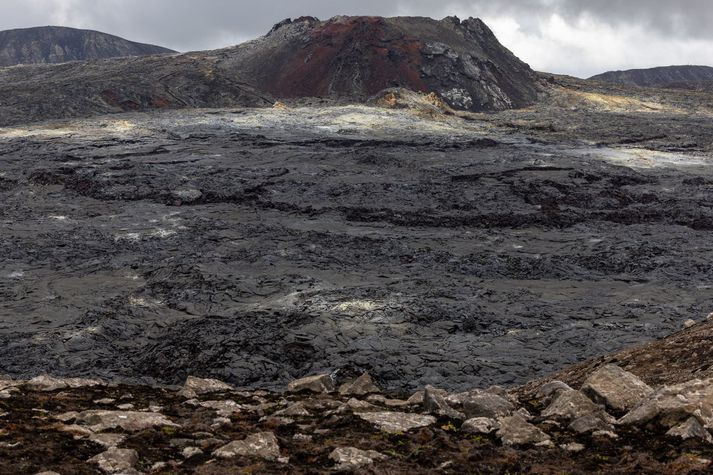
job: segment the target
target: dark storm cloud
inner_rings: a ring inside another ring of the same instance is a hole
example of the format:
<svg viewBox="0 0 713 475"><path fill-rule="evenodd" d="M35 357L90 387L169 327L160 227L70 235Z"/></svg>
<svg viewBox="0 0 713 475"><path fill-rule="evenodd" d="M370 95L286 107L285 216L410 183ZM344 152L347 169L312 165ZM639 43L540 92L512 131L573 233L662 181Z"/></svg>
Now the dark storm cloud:
<svg viewBox="0 0 713 475"><path fill-rule="evenodd" d="M326 18L336 15L421 15L439 18L453 14L463 17L479 16L489 23L504 44L536 68L582 75L592 74L606 69L680 63L713 63L713 3L709 0L447 0L441 2L430 0L198 0L1 0L0 5L0 29L52 24L89 28L112 33L134 40L158 44L183 51L228 46L263 34L275 23L283 18L309 15Z"/></svg>

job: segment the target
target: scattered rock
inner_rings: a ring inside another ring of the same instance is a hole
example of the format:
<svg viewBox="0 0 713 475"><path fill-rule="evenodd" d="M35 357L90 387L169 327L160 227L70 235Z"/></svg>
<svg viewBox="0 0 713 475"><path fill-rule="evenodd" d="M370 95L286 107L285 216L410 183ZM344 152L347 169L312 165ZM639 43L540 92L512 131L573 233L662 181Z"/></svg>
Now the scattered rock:
<svg viewBox="0 0 713 475"><path fill-rule="evenodd" d="M233 458L237 456L242 456L259 457L268 460L275 461L280 455L280 448L276 436L271 432L264 432L255 434L249 436L243 440L230 442L230 443L216 450L212 455L222 458Z"/></svg>
<svg viewBox="0 0 713 475"><path fill-rule="evenodd" d="M497 421L493 419L482 417L478 417L469 419L463 423L461 427L461 431L468 433L477 434L489 434L493 432L499 428L499 425Z"/></svg>
<svg viewBox="0 0 713 475"><path fill-rule="evenodd" d="M94 379L74 378L58 378L47 375L41 375L27 381L24 386L29 389L35 391L49 392L69 388L77 389L78 388L104 386L107 384L102 381Z"/></svg>
<svg viewBox="0 0 713 475"><path fill-rule="evenodd" d="M613 431L614 429L613 425L602 419L601 414L599 413L590 413L576 419L569 425L569 429L580 434L601 431Z"/></svg>
<svg viewBox="0 0 713 475"><path fill-rule="evenodd" d="M547 408L541 413L542 417L548 418L552 418L560 420L570 420L577 419L585 415L602 411L602 409L581 392L574 390L561 392Z"/></svg>
<svg viewBox="0 0 713 475"><path fill-rule="evenodd" d="M570 452L577 453L582 451L585 450L585 446L579 443L573 442L572 443L564 444L559 447L563 449L564 450Z"/></svg>
<svg viewBox="0 0 713 475"><path fill-rule="evenodd" d="M95 399L94 403L97 404L109 405L115 403L116 400L113 398L104 398L96 400Z"/></svg>
<svg viewBox="0 0 713 475"><path fill-rule="evenodd" d="M138 454L134 449L125 449L111 448L106 451L88 460L91 463L95 463L104 471L111 474L125 472L134 468L139 459Z"/></svg>
<svg viewBox="0 0 713 475"><path fill-rule="evenodd" d="M691 416L698 418L705 428L709 430L713 428L713 379L703 380L696 379L681 384L663 387L645 399L636 407L618 421L623 425L641 425L657 419L663 426L671 428L686 420Z"/></svg>
<svg viewBox="0 0 713 475"><path fill-rule="evenodd" d="M62 422L68 422L73 420L77 417L79 413L75 411L70 411L53 416L53 418Z"/></svg>
<svg viewBox="0 0 713 475"><path fill-rule="evenodd" d="M300 401L300 402L295 403L288 407L282 410L278 411L273 414L276 416L282 416L303 417L307 417L311 416L311 415L304 402Z"/></svg>
<svg viewBox="0 0 713 475"><path fill-rule="evenodd" d="M581 391L591 397L593 401L603 404L616 411L628 411L639 404L642 400L653 393L653 389L632 373L626 371L615 365L605 365L589 376L582 386Z"/></svg>
<svg viewBox="0 0 713 475"><path fill-rule="evenodd" d="M713 438L711 435L695 417L690 417L689 419L668 431L667 435L674 437L679 437L684 440L693 439L699 439L709 443L713 443Z"/></svg>
<svg viewBox="0 0 713 475"><path fill-rule="evenodd" d="M148 428L168 426L173 427L180 427L161 414L146 412L116 411L100 410L88 410L78 414L76 418L76 423L87 425L91 431L99 432L110 429L120 428L128 432L137 432Z"/></svg>
<svg viewBox="0 0 713 475"><path fill-rule="evenodd" d="M592 437L594 438L599 437L604 437L612 439L618 439L619 436L615 433L611 431L601 430L599 430L592 433Z"/></svg>
<svg viewBox="0 0 713 475"><path fill-rule="evenodd" d="M293 437L294 440L300 442L307 443L311 442L314 438L310 435L306 434L295 434Z"/></svg>
<svg viewBox="0 0 713 475"><path fill-rule="evenodd" d="M178 393L178 395L188 398L194 398L199 395L230 391L234 389L231 385L215 379L203 379L192 376L188 376L182 389Z"/></svg>
<svg viewBox="0 0 713 475"><path fill-rule="evenodd" d="M88 439L89 440L103 446L103 447L108 448L116 447L121 444L126 440L126 436L119 434L104 433L102 434L91 434Z"/></svg>
<svg viewBox="0 0 713 475"><path fill-rule="evenodd" d="M383 460L387 457L373 450L366 451L351 447L341 447L333 450L330 455L329 458L338 464L335 468L341 471L353 471L363 466L373 464L375 460Z"/></svg>
<svg viewBox="0 0 713 475"><path fill-rule="evenodd" d="M359 417L375 425L381 430L392 433L401 432L405 432L415 428L425 427L433 424L437 421L434 417L425 415L396 412L375 412L373 413L358 413Z"/></svg>
<svg viewBox="0 0 713 475"><path fill-rule="evenodd" d="M228 417L235 413L239 412L245 407L232 400L219 400L217 401L208 401L198 402L199 406L215 410L219 416Z"/></svg>
<svg viewBox="0 0 713 475"><path fill-rule="evenodd" d="M463 403L463 410L468 418L481 417L496 418L508 416L515 410L515 406L509 401L495 394L484 392L472 393Z"/></svg>
<svg viewBox="0 0 713 475"><path fill-rule="evenodd" d="M318 393L321 393L334 391L334 382L329 374L322 374L308 377L292 381L288 384L288 391L293 393L307 391Z"/></svg>
<svg viewBox="0 0 713 475"><path fill-rule="evenodd" d="M364 373L352 382L344 384L339 388L339 393L344 396L363 396L374 393L379 393L380 389L374 382L370 375L368 373Z"/></svg>
<svg viewBox="0 0 713 475"><path fill-rule="evenodd" d="M61 432L69 433L78 438L85 437L89 436L93 434L93 432L85 427L77 425L64 425L56 428Z"/></svg>
<svg viewBox="0 0 713 475"><path fill-rule="evenodd" d="M434 415L452 418L453 419L461 420L465 419L465 415L455 410L448 405L442 391L429 385L425 388L423 405L426 412Z"/></svg>
<svg viewBox="0 0 713 475"><path fill-rule="evenodd" d="M684 322L684 328L689 328L696 325L697 322L696 321L692 319L689 319Z"/></svg>
<svg viewBox="0 0 713 475"><path fill-rule="evenodd" d="M31 390L48 392L67 388L68 386L64 380L46 375L42 375L31 379L25 383L25 387Z"/></svg>
<svg viewBox="0 0 713 475"><path fill-rule="evenodd" d="M359 400L355 398L351 398L337 410L341 413L350 411L354 413L363 412L370 412L381 411L381 408L370 403L365 401Z"/></svg>
<svg viewBox="0 0 713 475"><path fill-rule="evenodd" d="M538 390L535 397L540 400L542 400L544 404L548 404L556 397L563 392L574 390L570 386L563 382L558 380L554 380L541 386Z"/></svg>
<svg viewBox="0 0 713 475"><path fill-rule="evenodd" d="M424 400L424 396L425 392L423 391L417 391L417 392L407 399L406 402L409 405L419 405L423 404Z"/></svg>
<svg viewBox="0 0 713 475"><path fill-rule="evenodd" d="M553 445L549 436L535 426L528 422L516 413L514 416L500 418L498 421L499 425L497 432L497 436L501 439L503 444L515 446L525 445L548 446Z"/></svg>
<svg viewBox="0 0 713 475"><path fill-rule="evenodd" d="M203 453L203 452L200 448L196 447L187 447L182 450L182 455L185 459L189 459L196 456L204 454Z"/></svg>
<svg viewBox="0 0 713 475"><path fill-rule="evenodd" d="M125 403L127 404L122 404L117 406L118 409L126 411L129 410L134 409L134 404L130 403Z"/></svg>

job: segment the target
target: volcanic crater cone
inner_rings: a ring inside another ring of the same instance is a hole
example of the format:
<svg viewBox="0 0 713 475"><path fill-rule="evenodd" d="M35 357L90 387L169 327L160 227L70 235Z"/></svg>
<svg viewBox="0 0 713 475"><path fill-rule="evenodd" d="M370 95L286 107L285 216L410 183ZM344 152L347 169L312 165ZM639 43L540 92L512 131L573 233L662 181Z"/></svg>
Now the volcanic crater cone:
<svg viewBox="0 0 713 475"><path fill-rule="evenodd" d="M362 100L386 88L403 87L417 91L438 93L454 108L474 111L497 110L526 106L537 99L536 76L530 68L499 43L492 31L481 20L472 18L462 21L453 16L439 21L421 17L336 17L324 22L310 16L278 23L266 36L238 48L232 60L249 80L274 96L284 98L313 97L335 97Z"/></svg>
<svg viewBox="0 0 713 475"><path fill-rule="evenodd" d="M482 21L472 18L464 21L451 17L439 21L426 18L335 17L324 22L310 16L278 23L267 35L237 46L213 51L68 63L57 65L27 65L0 69L0 126L59 118L82 117L115 112L139 111L163 108L217 108L271 106L278 100L320 98L345 102L363 102L383 89L397 87L437 94L454 109L477 111L493 111L526 106L537 100L539 83L536 74L502 45Z"/></svg>

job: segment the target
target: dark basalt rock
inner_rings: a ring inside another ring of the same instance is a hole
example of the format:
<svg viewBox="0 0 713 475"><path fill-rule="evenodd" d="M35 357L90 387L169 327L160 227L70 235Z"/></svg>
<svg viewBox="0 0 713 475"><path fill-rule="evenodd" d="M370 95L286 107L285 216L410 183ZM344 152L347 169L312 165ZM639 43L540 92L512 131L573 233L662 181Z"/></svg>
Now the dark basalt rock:
<svg viewBox="0 0 713 475"><path fill-rule="evenodd" d="M103 59L119 57L142 56L171 53L176 52L163 47L129 41L119 37L95 31L53 26L41 27L0 31L0 67L24 64L66 63L64 62Z"/></svg>

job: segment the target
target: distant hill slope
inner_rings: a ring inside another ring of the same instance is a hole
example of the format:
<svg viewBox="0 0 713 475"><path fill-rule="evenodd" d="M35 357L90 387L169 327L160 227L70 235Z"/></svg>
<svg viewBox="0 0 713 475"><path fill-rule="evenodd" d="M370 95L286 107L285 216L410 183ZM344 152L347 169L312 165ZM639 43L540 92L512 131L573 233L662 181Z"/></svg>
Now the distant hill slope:
<svg viewBox="0 0 713 475"><path fill-rule="evenodd" d="M383 89L399 86L418 91L436 93L455 109L477 111L493 111L526 106L536 102L542 83L530 67L501 45L485 24L477 19L460 20L452 16L441 21L425 18L338 17L327 21L306 17L279 23L265 36L231 48L177 55L127 58L56 65L29 65L0 69L0 126L58 118L81 117L116 112L162 108L205 107L270 106L277 100L320 97L341 102L364 102Z"/></svg>
<svg viewBox="0 0 713 475"><path fill-rule="evenodd" d="M171 49L129 41L119 37L95 31L53 26L32 28L0 31L0 67L11 66L21 64L37 64L58 63L119 57L140 56L169 53L175 53Z"/></svg>
<svg viewBox="0 0 713 475"><path fill-rule="evenodd" d="M636 69L624 71L614 71L608 72L591 77L590 80L600 81L618 84L643 87L665 87L688 88L695 89L697 84L705 83L713 81L713 67L703 66L669 66L646 69Z"/></svg>

